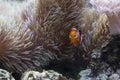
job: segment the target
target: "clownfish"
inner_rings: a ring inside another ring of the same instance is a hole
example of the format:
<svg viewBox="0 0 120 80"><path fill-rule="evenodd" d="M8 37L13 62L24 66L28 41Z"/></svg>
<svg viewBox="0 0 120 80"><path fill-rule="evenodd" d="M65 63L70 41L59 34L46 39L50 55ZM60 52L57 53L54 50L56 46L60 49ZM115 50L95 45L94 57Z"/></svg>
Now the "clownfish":
<svg viewBox="0 0 120 80"><path fill-rule="evenodd" d="M82 41L81 33L80 29L79 31L76 27L73 27L70 32L69 35L70 42L74 47L78 47Z"/></svg>

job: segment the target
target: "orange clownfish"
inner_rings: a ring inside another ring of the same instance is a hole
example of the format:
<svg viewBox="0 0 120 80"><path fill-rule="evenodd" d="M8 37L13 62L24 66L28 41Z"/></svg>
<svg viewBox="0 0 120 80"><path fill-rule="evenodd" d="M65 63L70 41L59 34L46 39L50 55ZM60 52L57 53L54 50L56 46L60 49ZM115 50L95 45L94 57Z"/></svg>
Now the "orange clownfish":
<svg viewBox="0 0 120 80"><path fill-rule="evenodd" d="M74 47L78 47L80 45L81 41L81 33L79 29L78 31L78 29L74 27L75 28L72 28L69 34L69 38L72 45L73 44Z"/></svg>

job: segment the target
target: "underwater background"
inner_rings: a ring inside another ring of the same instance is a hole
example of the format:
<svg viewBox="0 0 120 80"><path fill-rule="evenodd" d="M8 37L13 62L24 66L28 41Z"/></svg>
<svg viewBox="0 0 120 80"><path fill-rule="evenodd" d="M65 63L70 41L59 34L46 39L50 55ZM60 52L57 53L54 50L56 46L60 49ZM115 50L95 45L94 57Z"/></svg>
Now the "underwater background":
<svg viewBox="0 0 120 80"><path fill-rule="evenodd" d="M120 80L120 0L0 0L0 80Z"/></svg>

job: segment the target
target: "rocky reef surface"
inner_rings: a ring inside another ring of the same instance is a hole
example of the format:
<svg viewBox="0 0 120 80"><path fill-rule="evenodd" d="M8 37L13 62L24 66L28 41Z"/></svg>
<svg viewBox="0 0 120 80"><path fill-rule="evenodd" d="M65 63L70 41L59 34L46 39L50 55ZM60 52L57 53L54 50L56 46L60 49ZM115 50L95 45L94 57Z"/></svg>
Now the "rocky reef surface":
<svg viewBox="0 0 120 80"><path fill-rule="evenodd" d="M81 70L78 76L79 76L79 79L77 80L120 80L120 63L119 65L120 59L120 53L119 55L120 49L120 35L113 35L109 40L104 43L106 44L104 44L100 47L102 48L95 51L93 51L93 53L91 55L92 59L90 63L89 64L88 68L84 70Z"/></svg>
<svg viewBox="0 0 120 80"><path fill-rule="evenodd" d="M7 71L2 69L0 69L0 80L75 80L73 79L68 79L61 74L52 70L47 70L49 71L44 70L41 72L29 70L25 72L22 74L21 79L14 79L12 75L10 75L12 74Z"/></svg>

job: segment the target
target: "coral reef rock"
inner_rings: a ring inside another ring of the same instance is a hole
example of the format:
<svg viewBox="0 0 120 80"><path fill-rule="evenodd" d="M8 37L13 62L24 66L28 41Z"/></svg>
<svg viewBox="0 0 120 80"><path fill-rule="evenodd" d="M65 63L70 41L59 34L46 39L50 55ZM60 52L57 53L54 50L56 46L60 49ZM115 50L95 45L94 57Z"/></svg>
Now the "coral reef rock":
<svg viewBox="0 0 120 80"><path fill-rule="evenodd" d="M115 35L111 36L111 37L108 44L104 47L102 48L101 53L102 53L101 56L101 60L107 63L111 66L113 67L120 68L120 63L119 65L120 59L120 53L119 55L120 49L120 35Z"/></svg>
<svg viewBox="0 0 120 80"><path fill-rule="evenodd" d="M109 78L109 80L120 80L120 76L117 74L112 74Z"/></svg>
<svg viewBox="0 0 120 80"><path fill-rule="evenodd" d="M16 80L12 77L11 73L8 72L8 71L1 69L0 70L0 80Z"/></svg>
<svg viewBox="0 0 120 80"><path fill-rule="evenodd" d="M112 35L109 40L106 41L105 44L101 45L101 48L99 49L94 50L91 55L92 59L89 65L91 66L88 66L89 68L85 70L81 70L79 74L80 80L119 80L120 78L120 63L119 65L120 57L120 53L119 55L120 50L119 46L120 46L119 44L120 40L120 35Z"/></svg>
<svg viewBox="0 0 120 80"><path fill-rule="evenodd" d="M107 80L108 79L108 75L107 75L103 73L98 74L97 76L93 76L92 74L92 70L91 69L88 69L80 71L78 80Z"/></svg>
<svg viewBox="0 0 120 80"><path fill-rule="evenodd" d="M60 74L52 70L48 70L48 71L43 70L43 72L31 71L26 71L23 75L21 79L22 80L71 80L73 79L68 79L62 76L62 74Z"/></svg>

